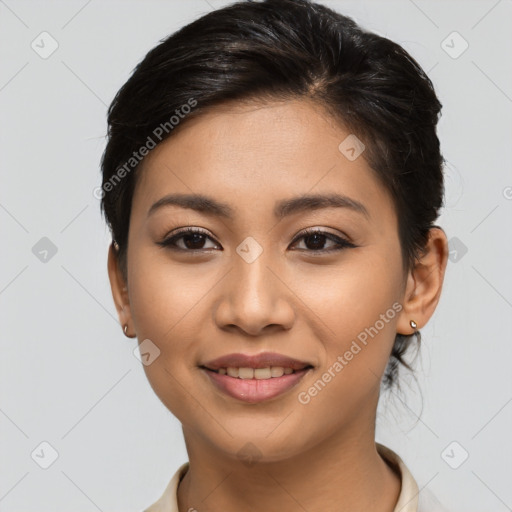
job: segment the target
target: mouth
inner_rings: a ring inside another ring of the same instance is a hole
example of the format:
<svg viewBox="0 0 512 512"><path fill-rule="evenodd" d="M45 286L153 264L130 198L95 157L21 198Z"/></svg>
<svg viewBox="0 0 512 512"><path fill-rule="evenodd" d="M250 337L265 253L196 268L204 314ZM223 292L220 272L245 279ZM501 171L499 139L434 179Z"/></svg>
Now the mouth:
<svg viewBox="0 0 512 512"><path fill-rule="evenodd" d="M259 380L265 380L279 378L285 375L290 375L314 368L312 365L306 365L302 368L298 369L294 369L290 367L274 366L261 367L257 368L249 367L223 367L216 369L210 368L206 366L199 366L203 369L221 375L226 375L230 377L246 380L252 379Z"/></svg>
<svg viewBox="0 0 512 512"><path fill-rule="evenodd" d="M216 389L233 398L249 403L256 403L271 399L283 394L298 384L308 372L314 369L313 364L273 353L265 353L254 356L239 354L233 354L219 358L198 366L207 376Z"/></svg>
<svg viewBox="0 0 512 512"><path fill-rule="evenodd" d="M259 378L270 378L274 376L280 377L282 368L284 375L297 371L303 370L308 367L313 367L311 363L273 352L265 352L253 355L238 353L228 354L204 363L200 365L200 367L223 374L244 379ZM270 375L267 374L270 370Z"/></svg>

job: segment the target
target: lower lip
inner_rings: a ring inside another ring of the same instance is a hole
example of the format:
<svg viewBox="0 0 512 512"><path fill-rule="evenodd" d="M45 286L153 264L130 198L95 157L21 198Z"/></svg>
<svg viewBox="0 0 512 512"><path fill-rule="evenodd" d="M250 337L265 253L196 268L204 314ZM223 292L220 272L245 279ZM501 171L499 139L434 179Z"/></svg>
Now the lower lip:
<svg viewBox="0 0 512 512"><path fill-rule="evenodd" d="M250 403L256 403L271 399L284 393L289 390L297 384L311 368L298 371L291 374L286 374L280 377L275 377L268 379L243 379L231 377L227 375L222 375L213 371L202 368L217 388L233 398Z"/></svg>

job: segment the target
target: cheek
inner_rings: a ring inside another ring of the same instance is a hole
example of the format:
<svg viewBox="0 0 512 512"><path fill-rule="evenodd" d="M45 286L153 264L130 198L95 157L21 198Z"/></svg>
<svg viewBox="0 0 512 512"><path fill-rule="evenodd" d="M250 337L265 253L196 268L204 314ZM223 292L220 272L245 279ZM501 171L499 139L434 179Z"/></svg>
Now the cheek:
<svg viewBox="0 0 512 512"><path fill-rule="evenodd" d="M172 338L174 332L182 331L185 326L190 324L190 317L195 315L195 308L204 298L205 293L214 285L215 281L211 268L207 270L204 265L186 264L177 264L165 255L164 249L156 251L152 248L142 247L129 255L129 275L130 303L131 311L137 333L139 337L143 336L163 343Z"/></svg>
<svg viewBox="0 0 512 512"><path fill-rule="evenodd" d="M367 424L371 423L379 395L381 378L385 370L396 334L395 325L400 307L389 275L375 271L369 272L337 272L330 281L330 285L315 304L309 304L312 310L319 313L321 320L329 327L324 329L322 366L316 373L315 377L297 391L297 403L302 417L301 429L312 434L319 427L314 418L323 417L322 428L324 432L336 432L340 425L360 416L367 416Z"/></svg>
<svg viewBox="0 0 512 512"><path fill-rule="evenodd" d="M345 264L336 265L327 270L320 268L308 271L304 279L297 280L301 299L316 312L326 324L343 337L355 334L357 330L374 324L381 314L385 313L399 297L400 283L401 276L399 267L400 261L396 260L390 265L390 258L377 254L370 254L371 250L358 253Z"/></svg>
<svg viewBox="0 0 512 512"><path fill-rule="evenodd" d="M181 381L194 365L195 361L191 355L195 353L194 344L199 337L197 330L201 324L196 318L206 290L210 287L203 277L194 277L193 269L172 265L160 256L155 256L155 251L142 249L129 255L128 277L130 296L130 307L134 326L140 344L147 340L156 346L155 350L158 355L152 363L143 367L157 395L161 397L163 392L179 388L179 383L174 380Z"/></svg>
<svg viewBox="0 0 512 512"><path fill-rule="evenodd" d="M197 374L196 362L194 355L197 351L197 340L201 338L196 328L202 323L195 320L197 305L194 309L202 294L197 294L189 288L184 291L182 280L166 276L164 280L148 276L140 280L133 280L133 294L136 298L132 305L132 314L139 343L146 343L157 354L153 361L143 367L147 379L155 394L167 408L183 423L195 415L192 410L196 405L199 410L197 414L203 414L199 400L191 400L191 396L195 396L193 375ZM145 353L141 345L141 354Z"/></svg>
<svg viewBox="0 0 512 512"><path fill-rule="evenodd" d="M369 251L360 251L359 257L352 259L350 265L333 267L331 272L316 275L302 284L300 295L307 304L318 316L324 326L322 331L325 354L323 364L329 369L337 360L338 356L342 356L345 360L343 372L346 379L338 379L339 386L343 382L367 386L380 377L386 367L396 334L396 324L401 307L399 294L401 278L400 259L390 258L388 254Z"/></svg>

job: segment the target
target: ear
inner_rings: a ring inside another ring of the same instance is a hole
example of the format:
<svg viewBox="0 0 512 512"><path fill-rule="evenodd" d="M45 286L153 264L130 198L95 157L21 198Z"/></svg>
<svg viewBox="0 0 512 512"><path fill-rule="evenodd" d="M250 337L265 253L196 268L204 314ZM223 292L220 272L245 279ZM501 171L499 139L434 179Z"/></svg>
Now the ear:
<svg viewBox="0 0 512 512"><path fill-rule="evenodd" d="M120 267L118 253L113 243L110 244L108 255L108 274L113 298L123 332L126 325L127 329L125 333L126 336L131 338L136 337L130 333L131 331L132 321L127 284L126 283Z"/></svg>
<svg viewBox="0 0 512 512"><path fill-rule="evenodd" d="M402 303L403 307L397 322L397 332L406 335L412 334L426 324L434 312L439 301L441 293L448 257L448 243L446 235L442 228L436 226L430 229L428 241L424 253L417 261L416 265L409 273ZM411 319L415 321L417 325L415 329L410 326Z"/></svg>

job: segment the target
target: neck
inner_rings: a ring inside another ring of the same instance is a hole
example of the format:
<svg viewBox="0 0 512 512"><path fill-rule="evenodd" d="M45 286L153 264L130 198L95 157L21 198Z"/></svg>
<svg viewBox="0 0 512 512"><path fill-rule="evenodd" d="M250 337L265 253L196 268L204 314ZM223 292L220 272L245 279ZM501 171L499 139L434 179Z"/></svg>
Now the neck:
<svg viewBox="0 0 512 512"><path fill-rule="evenodd" d="M267 461L263 458L252 464L214 449L201 438L184 429L190 467L178 487L178 504L180 512L191 510L217 512L233 512L243 510L265 510L270 512L294 509L301 510L329 510L359 512L370 510L377 512L392 512L398 499L401 485L400 478L378 454L373 429L366 432L356 429L352 432L343 432L326 439L311 449L284 460Z"/></svg>

